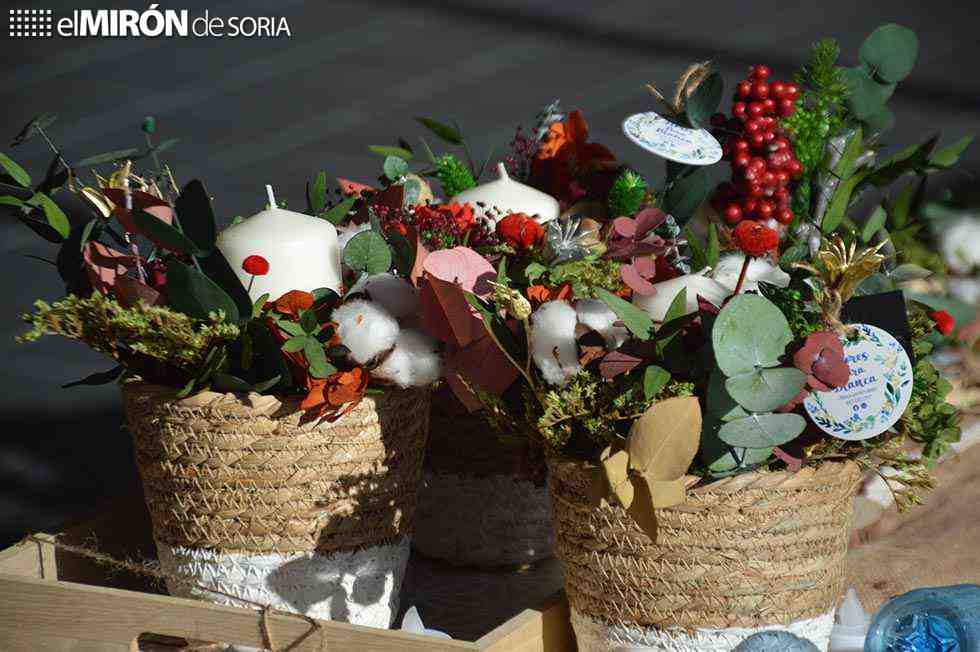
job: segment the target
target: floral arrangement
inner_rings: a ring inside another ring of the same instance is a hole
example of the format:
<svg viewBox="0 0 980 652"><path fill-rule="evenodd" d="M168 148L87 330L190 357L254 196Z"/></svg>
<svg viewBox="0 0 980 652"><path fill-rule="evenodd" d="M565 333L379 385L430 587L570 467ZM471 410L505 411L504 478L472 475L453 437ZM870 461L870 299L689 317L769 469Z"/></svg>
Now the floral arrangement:
<svg viewBox="0 0 980 652"><path fill-rule="evenodd" d="M956 410L944 400L949 388L926 357L933 347L956 336L951 318L928 297L893 294L905 283L931 274L899 247L894 234L916 232L927 175L953 167L971 138L939 148L935 138L882 157L881 136L893 121L885 103L917 59L917 37L903 26L885 25L866 38L854 68L840 67L837 43L828 39L814 45L809 62L789 81L774 80L768 66L756 66L736 85L729 117L717 111L724 82L705 63L685 71L672 102L651 86L678 127L708 129L720 140L731 179L713 188L705 168L668 162L665 185L655 189L640 173L617 161L607 147L591 141L581 112L562 113L556 103L544 109L530 132L519 128L504 162L510 175L558 198L562 212L556 220L510 211L474 227L465 205L449 203L427 209L441 214L443 227L400 219L410 237L438 246L417 265L422 327L446 347L445 379L469 409L482 409L495 429L510 437L529 439L550 454L595 461L599 468L595 500L617 501L649 525L652 509L679 503L692 476L708 480L763 468L798 468L834 459L852 459L872 469L885 463L900 470L889 482L903 506L920 501L919 491L930 487L929 467L959 435ZM848 351L861 333L848 316L868 296L897 305L901 323L888 337L906 340L913 367L881 382L882 410L902 415L879 434L842 438L820 428L804 403L864 382ZM449 154L437 157L426 147L431 164L418 173L438 178L446 194L467 193L484 171ZM376 147L388 157L384 169L407 174L411 151ZM449 144L465 146L458 129L428 120L425 125ZM874 194L883 198L867 212L859 199Z"/></svg>
<svg viewBox="0 0 980 652"><path fill-rule="evenodd" d="M381 236L371 231L351 240L343 251L344 277L340 286L288 291L281 296L249 296L254 281L275 271L263 254L263 241L254 241L255 253L245 257L237 275L220 249L213 206L202 182L194 180L179 188L171 170L158 159L175 141L155 142L156 122L148 118L143 125L147 148L117 151L71 163L47 135L54 116L39 116L26 126L14 144L39 135L50 144L55 156L43 180L35 184L28 173L5 154L0 161L6 173L4 202L25 224L59 248L53 263L66 285L67 297L52 303L37 301L35 313L23 316L32 328L19 339L29 342L49 333L79 340L116 361L117 367L71 384L98 384L132 376L175 388L177 397L210 387L216 390L303 395L301 406L310 418L337 418L353 408L366 392L389 386L426 386L439 379L441 362L436 342L408 325L417 303L416 290L398 271L391 249ZM367 210L369 200L347 200L328 207L324 183L309 192L311 220L339 221L354 209ZM85 185L85 174L100 165L114 169L107 177L92 171L93 185ZM154 165L149 172L137 175L134 162L149 159Z"/></svg>

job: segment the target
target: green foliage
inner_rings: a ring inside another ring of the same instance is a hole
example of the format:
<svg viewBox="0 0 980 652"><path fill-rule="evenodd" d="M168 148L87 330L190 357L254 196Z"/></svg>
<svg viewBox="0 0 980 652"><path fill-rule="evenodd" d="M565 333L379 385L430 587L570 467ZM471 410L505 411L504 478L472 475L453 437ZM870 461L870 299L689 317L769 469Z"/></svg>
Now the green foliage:
<svg viewBox="0 0 980 652"><path fill-rule="evenodd" d="M383 166L383 170L386 177L391 181L397 181L410 170L408 164L403 158L396 156L387 156L384 161Z"/></svg>
<svg viewBox="0 0 980 652"><path fill-rule="evenodd" d="M327 203L327 176L325 171L320 171L312 183L307 183L307 194L308 208L313 215L318 215L324 211Z"/></svg>
<svg viewBox="0 0 980 652"><path fill-rule="evenodd" d="M694 128L708 128L710 124L710 118L718 109L724 90L724 81L719 73L713 72L701 81L692 93L684 101L685 115L690 125Z"/></svg>
<svg viewBox="0 0 980 652"><path fill-rule="evenodd" d="M198 269L174 259L168 262L167 273L167 294L172 307L196 319L207 319L213 314L222 314L227 322L236 323L241 319L238 307L234 300L218 285Z"/></svg>
<svg viewBox="0 0 980 652"><path fill-rule="evenodd" d="M196 320L183 313L164 307L152 307L142 303L127 308L98 292L86 297L70 295L52 304L37 300L34 314L23 314L23 319L32 326L31 330L17 338L21 342L32 342L44 335L58 335L81 342L126 366L131 372L138 373L149 381L174 385L174 373L182 384L188 375L195 375L210 351L233 341L239 336L239 327L214 314L203 320Z"/></svg>
<svg viewBox="0 0 980 652"><path fill-rule="evenodd" d="M760 283L760 293L775 305L786 318L795 340L804 340L807 335L824 328L820 313L811 302L811 296L803 290L792 287L782 288L766 283Z"/></svg>
<svg viewBox="0 0 980 652"><path fill-rule="evenodd" d="M570 284L576 297L581 298L598 298L597 290L603 289L613 292L623 289L624 285L619 274L619 262L603 259L588 258L583 260L565 263L548 268L539 265L535 267L529 264L527 272L539 272L534 278L528 279L552 287L560 287L566 283Z"/></svg>
<svg viewBox="0 0 980 652"><path fill-rule="evenodd" d="M648 191L647 183L641 175L630 169L625 169L617 178L610 189L608 197L608 212L611 217L626 216L632 216L638 212L643 203Z"/></svg>
<svg viewBox="0 0 980 652"><path fill-rule="evenodd" d="M718 436L722 441L732 446L755 449L767 449L784 444L794 439L802 433L806 425L806 421L800 415L792 413L780 414L767 413L769 414L751 414L745 417L725 423L719 429Z"/></svg>
<svg viewBox="0 0 980 652"><path fill-rule="evenodd" d="M436 159L435 165L436 175L441 183L444 196L448 199L476 185L471 171L452 154L444 154Z"/></svg>
<svg viewBox="0 0 980 652"><path fill-rule="evenodd" d="M458 129L432 119L424 117L416 117L416 121L424 126L441 139L450 144L459 145L463 145L463 138Z"/></svg>
<svg viewBox="0 0 980 652"><path fill-rule="evenodd" d="M734 296L718 315L714 323L711 336L716 361L722 372L729 377L753 371L760 367L776 367L793 337L786 318L776 305L761 296L746 294Z"/></svg>
<svg viewBox="0 0 980 652"><path fill-rule="evenodd" d="M215 246L217 234L216 222L210 198L202 182L195 179L186 184L178 196L174 207L179 219L179 225L184 234L195 244L198 251L203 252L210 252Z"/></svg>
<svg viewBox="0 0 980 652"><path fill-rule="evenodd" d="M913 374L913 390L909 405L899 423L900 431L912 439L923 444L923 458L932 464L947 451L949 444L960 440L960 428L958 422L958 413L955 407L946 402L946 397L952 389L951 385L927 359L917 361Z"/></svg>
<svg viewBox="0 0 980 652"><path fill-rule="evenodd" d="M0 166L16 183L25 188L30 188L31 184L31 177L22 167L5 154L0 151Z"/></svg>
<svg viewBox="0 0 980 652"><path fill-rule="evenodd" d="M611 309L630 331L634 336L641 340L646 340L652 337L654 329L653 321L647 313L633 304L602 288L597 288L596 292L599 299L605 303Z"/></svg>
<svg viewBox="0 0 980 652"><path fill-rule="evenodd" d="M344 250L344 263L356 272L365 272L372 275L387 272L392 264L392 253L390 247L380 235L374 231L364 231L351 238Z"/></svg>
<svg viewBox="0 0 980 652"><path fill-rule="evenodd" d="M859 50L859 58L873 76L887 83L896 83L908 76L915 64L918 53L918 40L914 31L894 23L880 26L864 41Z"/></svg>
<svg viewBox="0 0 980 652"><path fill-rule="evenodd" d="M707 196L711 189L711 178L704 166L684 166L679 172L675 174L666 188L664 195L662 209L674 217L681 226L690 219Z"/></svg>

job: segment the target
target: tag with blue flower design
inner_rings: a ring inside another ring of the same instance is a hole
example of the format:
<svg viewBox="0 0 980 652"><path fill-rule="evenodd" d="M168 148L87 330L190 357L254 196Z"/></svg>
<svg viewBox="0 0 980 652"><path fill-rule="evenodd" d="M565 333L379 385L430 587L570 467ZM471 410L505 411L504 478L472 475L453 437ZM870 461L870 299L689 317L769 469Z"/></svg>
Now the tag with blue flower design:
<svg viewBox="0 0 980 652"><path fill-rule="evenodd" d="M711 165L722 159L722 148L715 136L703 129L691 129L672 122L653 111L629 116L623 123L623 131L627 137L642 148L656 155L669 160L688 165Z"/></svg>
<svg viewBox="0 0 980 652"><path fill-rule="evenodd" d="M837 438L854 441L867 439L879 435L893 426L903 414L910 400L913 384L912 366L908 355L897 339L883 329L866 324L850 324L854 331L852 338L842 338L846 361L850 368L850 378L845 386L826 392L812 392L803 403L812 421L825 432Z"/></svg>

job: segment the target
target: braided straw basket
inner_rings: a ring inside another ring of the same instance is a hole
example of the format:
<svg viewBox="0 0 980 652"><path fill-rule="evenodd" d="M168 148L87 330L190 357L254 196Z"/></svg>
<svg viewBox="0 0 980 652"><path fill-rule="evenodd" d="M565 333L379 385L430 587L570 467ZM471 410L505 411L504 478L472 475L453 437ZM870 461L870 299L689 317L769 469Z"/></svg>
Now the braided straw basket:
<svg viewBox="0 0 980 652"><path fill-rule="evenodd" d="M783 629L812 640L820 650L827 650L835 607L843 591L844 565L852 516L852 500L861 476L856 463L826 463L794 472L757 472L738 475L689 490L684 505L657 511L657 541L651 542L622 507L594 507L587 497L596 466L558 457L548 460L556 531L556 554L565 566L567 595L580 651L610 651L622 646L646 646L650 649L678 651L731 650L745 637L766 629Z"/></svg>
<svg viewBox="0 0 980 652"><path fill-rule="evenodd" d="M429 390L390 390L368 397L336 422L304 420L297 401L253 394L224 394L207 391L175 401L173 389L132 381L123 385L124 405L163 571L188 576L203 584L244 599L312 616L388 628L397 610L399 591L407 560L428 423ZM237 605L234 599L170 584L172 594Z"/></svg>
<svg viewBox="0 0 980 652"><path fill-rule="evenodd" d="M431 435L424 466L424 477L420 493L413 547L425 556L444 560L456 565L485 566L519 566L552 557L554 535L544 469L534 470L526 447L505 445L480 415L450 413L434 404L431 417Z"/></svg>

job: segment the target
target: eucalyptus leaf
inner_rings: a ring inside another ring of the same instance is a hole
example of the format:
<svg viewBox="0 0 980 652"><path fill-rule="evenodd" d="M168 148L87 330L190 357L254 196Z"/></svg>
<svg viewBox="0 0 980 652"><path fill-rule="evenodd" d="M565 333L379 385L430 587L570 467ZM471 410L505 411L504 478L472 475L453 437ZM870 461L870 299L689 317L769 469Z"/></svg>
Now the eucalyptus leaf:
<svg viewBox="0 0 980 652"><path fill-rule="evenodd" d="M691 218L707 196L711 189L710 177L703 166L688 166L694 168L678 173L667 189L663 201L663 210L673 216L679 225L683 225Z"/></svg>
<svg viewBox="0 0 980 652"><path fill-rule="evenodd" d="M895 282L899 283L914 280L919 280L927 278L934 274L929 270L911 263L905 263L898 266L889 273L889 277Z"/></svg>
<svg viewBox="0 0 980 652"><path fill-rule="evenodd" d="M749 415L731 396L726 388L725 378L721 371L715 368L709 378L706 399L706 411L710 418L719 422L732 421Z"/></svg>
<svg viewBox="0 0 980 652"><path fill-rule="evenodd" d="M27 188L31 187L31 177L20 165L4 153L0 152L0 165L11 178L22 187Z"/></svg>
<svg viewBox="0 0 980 652"><path fill-rule="evenodd" d="M416 248L411 244L407 238L400 233L392 229L388 235L388 240L393 256L393 263L395 268L402 277L408 278L414 268L417 254ZM501 261L506 260L502 256Z"/></svg>
<svg viewBox="0 0 980 652"><path fill-rule="evenodd" d="M151 148L151 152L159 154L170 150L180 142L180 138L171 138L160 142L156 145Z"/></svg>
<svg viewBox="0 0 980 652"><path fill-rule="evenodd" d="M880 83L873 78L865 68L860 66L853 68L847 68L843 70L843 77L849 91L848 104L854 116L860 120L864 120L871 117L880 112L893 93L896 87L894 83Z"/></svg>
<svg viewBox="0 0 980 652"><path fill-rule="evenodd" d="M383 165L383 170L386 177L392 181L396 181L409 171L408 163L402 158L395 156L389 156L385 158Z"/></svg>
<svg viewBox="0 0 980 652"><path fill-rule="evenodd" d="M175 201L175 210L180 221L180 226L184 235L193 242L199 254L203 255L215 248L217 233L216 221L210 198L203 183L199 180L195 179L186 184Z"/></svg>
<svg viewBox="0 0 980 652"><path fill-rule="evenodd" d="M211 313L223 312L227 323L238 323L240 318L237 306L230 296L209 278L195 268L185 264L178 260L172 259L168 262L167 285L167 292L171 307L196 319L207 320Z"/></svg>
<svg viewBox="0 0 980 652"><path fill-rule="evenodd" d="M369 150L373 153L387 157L390 156L394 156L402 159L406 161L410 161L414 158L412 152L404 148L395 146L390 146L370 145Z"/></svg>
<svg viewBox="0 0 980 652"><path fill-rule="evenodd" d="M658 396L669 381L671 377L670 373L661 367L656 365L650 365L644 370L643 386L645 399L649 401Z"/></svg>
<svg viewBox="0 0 980 652"><path fill-rule="evenodd" d="M785 367L773 369L759 369L728 378L725 383L728 394L749 412L767 412L785 405L802 391L806 382L806 375L796 368Z"/></svg>
<svg viewBox="0 0 980 652"><path fill-rule="evenodd" d="M608 306L624 324L628 330L641 340L648 340L652 336L654 327L653 321L646 312L616 295L602 288L596 288L596 296Z"/></svg>
<svg viewBox="0 0 980 652"><path fill-rule="evenodd" d="M344 250L344 263L355 272L364 272L372 275L387 272L392 264L392 254L391 249L383 237L374 231L364 231L351 238Z"/></svg>
<svg viewBox="0 0 980 652"><path fill-rule="evenodd" d="M685 114L692 127L698 129L710 127L710 118L717 110L723 94L724 83L720 73L713 72L701 81L696 88L685 100Z"/></svg>
<svg viewBox="0 0 980 652"><path fill-rule="evenodd" d="M722 477L753 468L765 463L772 455L772 448L746 448L725 446L724 449L719 449L715 458L709 463L709 471L713 477Z"/></svg>
<svg viewBox="0 0 980 652"><path fill-rule="evenodd" d="M864 118L863 122L868 132L872 134L881 134L891 129L895 124L896 118L892 110L886 106L882 106L879 110Z"/></svg>
<svg viewBox="0 0 980 652"><path fill-rule="evenodd" d="M861 237L864 242L870 242L882 227L884 227L888 216L884 208L878 204L869 216L863 227Z"/></svg>
<svg viewBox="0 0 980 652"><path fill-rule="evenodd" d="M748 448L769 448L781 445L793 440L803 432L806 422L800 415L792 413L782 414L773 414L752 414L747 417L725 423L719 430L718 435L721 440L732 446Z"/></svg>
<svg viewBox="0 0 980 652"><path fill-rule="evenodd" d="M327 196L327 176L325 171L320 171L312 184L308 184L307 191L307 198L310 211L315 215L323 212L326 206Z"/></svg>
<svg viewBox="0 0 980 652"><path fill-rule="evenodd" d="M416 121L424 126L441 139L451 144L458 145L462 145L463 141L462 136L458 130L452 127L429 118L423 117L416 117Z"/></svg>
<svg viewBox="0 0 980 652"><path fill-rule="evenodd" d="M776 367L787 346L793 337L786 318L779 308L762 296L749 294L741 294L732 298L716 318L712 331L712 342L716 360L723 373L729 377L752 371L758 367Z"/></svg>
<svg viewBox="0 0 980 652"><path fill-rule="evenodd" d="M276 323L279 329L295 337L302 337L306 335L306 331L301 324L284 319L280 319Z"/></svg>
<svg viewBox="0 0 980 652"><path fill-rule="evenodd" d="M282 351L289 352L297 352L301 350L305 347L308 337L304 335L299 335L290 338L283 343L281 347Z"/></svg>
<svg viewBox="0 0 980 652"><path fill-rule="evenodd" d="M887 82L898 82L908 76L915 64L918 53L918 38L912 30L893 23L879 26L862 44L859 51L859 58L873 73L875 77Z"/></svg>
<svg viewBox="0 0 980 652"><path fill-rule="evenodd" d="M357 197L349 197L340 202L329 210L319 214L319 217L335 225L341 224L347 216L357 199Z"/></svg>

